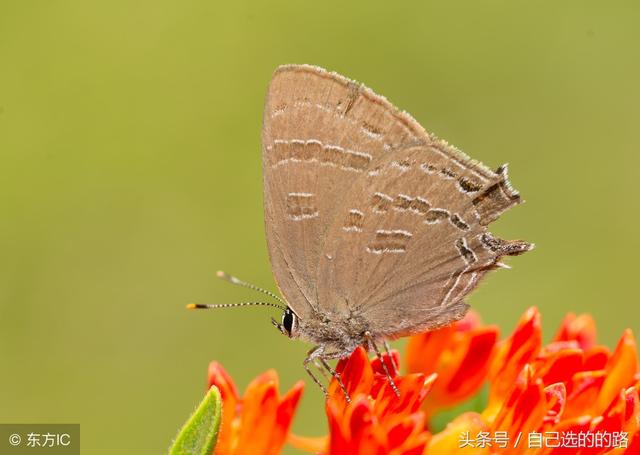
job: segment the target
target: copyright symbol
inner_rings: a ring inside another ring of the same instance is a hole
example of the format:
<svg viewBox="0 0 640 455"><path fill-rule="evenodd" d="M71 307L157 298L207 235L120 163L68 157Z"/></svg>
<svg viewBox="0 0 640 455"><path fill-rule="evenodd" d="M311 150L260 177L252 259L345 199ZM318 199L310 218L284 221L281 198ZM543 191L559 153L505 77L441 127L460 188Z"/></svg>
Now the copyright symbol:
<svg viewBox="0 0 640 455"><path fill-rule="evenodd" d="M21 442L21 438L19 434L14 434L16 433L9 435L9 443L13 446L18 446Z"/></svg>

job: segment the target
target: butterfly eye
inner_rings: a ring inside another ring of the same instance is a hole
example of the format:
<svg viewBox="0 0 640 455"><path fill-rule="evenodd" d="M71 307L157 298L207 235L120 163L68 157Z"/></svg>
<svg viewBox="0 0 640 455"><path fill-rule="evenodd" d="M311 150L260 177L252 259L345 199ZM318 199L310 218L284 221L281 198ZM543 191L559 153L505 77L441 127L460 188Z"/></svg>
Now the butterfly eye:
<svg viewBox="0 0 640 455"><path fill-rule="evenodd" d="M288 307L283 314L282 319L282 325L288 336L291 337L295 324L295 315Z"/></svg>

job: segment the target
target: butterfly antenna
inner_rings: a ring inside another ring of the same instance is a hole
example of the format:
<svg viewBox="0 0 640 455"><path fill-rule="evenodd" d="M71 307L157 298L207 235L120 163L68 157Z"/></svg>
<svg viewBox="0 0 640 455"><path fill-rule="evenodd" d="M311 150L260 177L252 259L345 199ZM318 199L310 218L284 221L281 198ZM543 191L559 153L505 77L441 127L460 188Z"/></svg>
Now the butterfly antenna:
<svg viewBox="0 0 640 455"><path fill-rule="evenodd" d="M255 301L257 302L243 302L224 304L201 304L191 303L187 305L187 309L209 309L230 308L248 306L268 306L277 308L284 311L287 309L280 305L268 302Z"/></svg>
<svg viewBox="0 0 640 455"><path fill-rule="evenodd" d="M218 271L216 274L217 277L226 281L232 284L247 288L256 291L260 292L276 300L286 306L286 302L277 295L272 292L251 284L243 281L222 271Z"/></svg>

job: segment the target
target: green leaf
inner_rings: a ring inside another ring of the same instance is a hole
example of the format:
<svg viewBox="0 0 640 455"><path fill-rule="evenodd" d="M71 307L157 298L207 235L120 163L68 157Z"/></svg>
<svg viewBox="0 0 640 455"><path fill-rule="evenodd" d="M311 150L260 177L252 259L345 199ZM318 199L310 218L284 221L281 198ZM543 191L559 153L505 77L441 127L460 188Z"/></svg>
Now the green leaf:
<svg viewBox="0 0 640 455"><path fill-rule="evenodd" d="M169 454L172 455L211 455L216 444L221 418L221 399L219 390L214 386L212 386L201 403L180 431L171 448Z"/></svg>

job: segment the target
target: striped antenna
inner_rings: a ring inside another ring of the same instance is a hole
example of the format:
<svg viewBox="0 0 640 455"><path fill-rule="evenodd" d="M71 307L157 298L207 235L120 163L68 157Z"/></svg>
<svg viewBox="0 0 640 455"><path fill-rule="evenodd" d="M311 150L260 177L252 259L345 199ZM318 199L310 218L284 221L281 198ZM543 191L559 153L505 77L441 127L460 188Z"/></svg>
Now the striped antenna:
<svg viewBox="0 0 640 455"><path fill-rule="evenodd" d="M222 271L218 271L216 274L217 277L235 285L236 285L260 292L278 301L286 306L286 302L277 295L267 290L263 289L259 287L243 281Z"/></svg>
<svg viewBox="0 0 640 455"><path fill-rule="evenodd" d="M280 305L268 302L255 301L257 302L243 302L224 304L199 304L191 303L187 305L187 309L207 309L230 308L248 306L268 306L277 308L283 311L286 311L286 308Z"/></svg>

